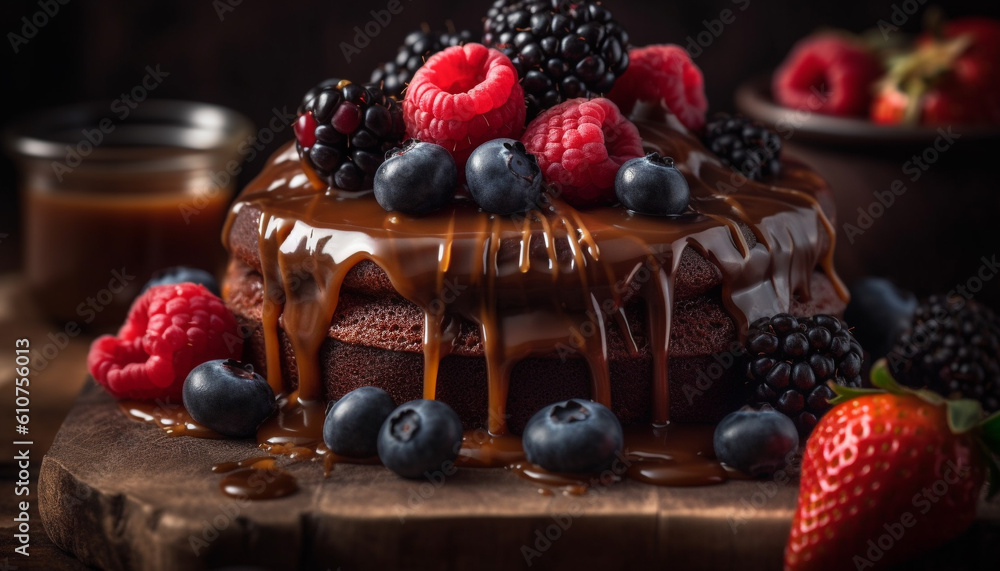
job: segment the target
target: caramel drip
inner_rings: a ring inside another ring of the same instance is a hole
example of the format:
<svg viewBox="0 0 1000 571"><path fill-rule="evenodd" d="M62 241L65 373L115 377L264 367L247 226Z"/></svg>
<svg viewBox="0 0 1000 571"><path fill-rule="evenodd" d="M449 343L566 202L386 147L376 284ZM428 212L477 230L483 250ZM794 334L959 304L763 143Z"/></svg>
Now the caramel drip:
<svg viewBox="0 0 1000 571"><path fill-rule="evenodd" d="M642 294L646 302L648 333L651 353L653 357L653 423L658 424L668 423L670 404L668 363L673 301L673 278L676 267L679 263L680 254L672 254L669 267L665 267L654 259L650 260L652 278L643 289Z"/></svg>
<svg viewBox="0 0 1000 571"><path fill-rule="evenodd" d="M457 334L457 329L445 329L445 322L447 318L444 308L446 303L446 287L450 287L451 283L446 283L446 277L451 261L455 221L455 214L453 214L446 233L444 242L439 246L438 267L436 289L438 303L432 303L430 307L424 310L425 319L423 341L424 363L423 398L432 400L436 398L437 377L441 360L451 353Z"/></svg>
<svg viewBox="0 0 1000 571"><path fill-rule="evenodd" d="M141 401L121 400L118 404L119 408L129 417L141 422L152 424L160 428L169 436L188 436L212 439L222 439L226 437L200 424L193 419L182 405Z"/></svg>
<svg viewBox="0 0 1000 571"><path fill-rule="evenodd" d="M264 298L262 312L262 328L264 333L268 382L275 394L281 394L284 390L280 364L280 344L278 336L279 319L283 308L284 295L281 283L281 273L273 265L262 272L263 278ZM283 241L283 237L273 235L279 229L273 225L274 220L262 217L260 221L260 228L259 245L262 258L277 259L276 248Z"/></svg>
<svg viewBox="0 0 1000 571"><path fill-rule="evenodd" d="M257 440L261 447L272 453L293 453L301 448L312 449L323 441L322 433L325 416L325 406L322 401L302 399L297 391L279 399L277 412L262 424L257 433Z"/></svg>
<svg viewBox="0 0 1000 571"><path fill-rule="evenodd" d="M212 472L217 473L228 473L241 468L247 468L252 467L262 469L268 469L275 468L275 458L272 456L263 456L261 457L254 457L238 461L225 462L217 464L212 467Z"/></svg>
<svg viewBox="0 0 1000 571"><path fill-rule="evenodd" d="M667 423L670 410L669 358L675 279L684 250L690 246L719 268L722 275L722 301L742 333L755 318L788 310L793 296L808 297L811 273L822 267L843 297L847 294L832 268L834 229L812 194L826 186L809 169L786 159L782 177L773 185L742 180L691 136L656 118L637 122L647 148L673 157L691 186L691 213L672 218L642 216L615 206L578 210L557 199L523 217L494 216L481 211L463 195L441 211L420 217L384 212L369 194L315 193L303 172L292 144L277 153L235 206L226 229L243 206L251 204L261 212L259 246L266 298L263 321L269 382L276 392L292 390L295 379L280 380L279 325L293 345L298 391L285 418L293 416L295 405L316 413L324 395L318 354L337 308L341 285L348 271L361 260L370 260L383 270L397 293L423 310L424 398L436 398L439 362L453 351L461 322L478 323L488 374L488 432L501 436L506 430L506 404L511 370L519 360L538 354L584 359L591 373L591 399L610 405L607 329L610 321L621 330L629 351L636 356L643 351L624 313L624 300L637 294L647 306L647 336L654 372L652 399L655 423ZM314 419L308 417L309 432L315 435Z"/></svg>
<svg viewBox="0 0 1000 571"><path fill-rule="evenodd" d="M298 490L298 484L294 477L286 471L279 468L265 468L250 467L246 468L240 468L226 474L219 483L219 487L223 494L234 498L256 500L276 499L286 496Z"/></svg>

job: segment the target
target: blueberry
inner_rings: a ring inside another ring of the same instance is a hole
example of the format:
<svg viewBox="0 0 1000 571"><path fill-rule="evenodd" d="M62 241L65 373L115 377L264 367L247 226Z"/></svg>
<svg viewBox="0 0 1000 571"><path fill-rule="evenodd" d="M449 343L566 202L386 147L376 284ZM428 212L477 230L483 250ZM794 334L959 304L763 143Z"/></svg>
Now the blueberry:
<svg viewBox="0 0 1000 571"><path fill-rule="evenodd" d="M393 149L387 153L385 162L380 165L375 173L374 182L374 194L378 203L387 211L397 211L409 214L425 214L441 208L452 199L457 185L457 166L451 154L444 148L439 145L410 139L404 143L404 147Z"/></svg>
<svg viewBox="0 0 1000 571"><path fill-rule="evenodd" d="M769 407L757 410L746 407L728 415L717 425L713 440L716 457L719 461L753 476L772 473L788 465L789 455L798 448L799 435L794 422L787 416Z"/></svg>
<svg viewBox="0 0 1000 571"><path fill-rule="evenodd" d="M200 424L223 435L238 438L252 437L260 425L275 409L275 397L269 384L262 376L254 372L252 367L231 359L225 360L220 359L206 362L194 368L185 380L182 391L183 403L191 417Z"/></svg>
<svg viewBox="0 0 1000 571"><path fill-rule="evenodd" d="M887 354L899 336L908 329L917 306L917 299L912 293L902 290L890 281L883 278L867 277L854 282L850 288L851 300L844 314L845 321L852 327L852 333L870 355L869 362L873 362Z"/></svg>
<svg viewBox="0 0 1000 571"><path fill-rule="evenodd" d="M176 266L159 270L154 273L149 281L144 285L140 295L153 286L166 285L188 282L200 284L204 286L215 295L220 296L221 294L220 288L216 279L211 273L201 269L183 266Z"/></svg>
<svg viewBox="0 0 1000 571"><path fill-rule="evenodd" d="M683 175L674 166L673 159L669 157L661 157L656 153L651 153L643 157L628 160L618 171L615 181L615 189L618 200L628 209L642 214L664 216L680 215L688 208L690 197L689 185Z"/></svg>
<svg viewBox="0 0 1000 571"><path fill-rule="evenodd" d="M466 179L470 193L480 207L487 212L504 215L527 211L537 207L541 196L543 177L535 156L527 152L522 142L511 139L494 139L481 145L473 151L466 165Z"/></svg>
<svg viewBox="0 0 1000 571"><path fill-rule="evenodd" d="M334 403L328 410L324 424L323 437L328 448L336 454L356 458L366 458L377 455L377 443L380 429L383 423L396 406L391 396L383 390L376 387L367 386L353 390Z"/></svg>
<svg viewBox="0 0 1000 571"><path fill-rule="evenodd" d="M601 404L586 400L571 399L544 407L529 420L522 435L523 448L529 461L547 470L555 472L578 473L596 472L608 466L623 449L623 432L619 421L612 411Z"/></svg>
<svg viewBox="0 0 1000 571"><path fill-rule="evenodd" d="M430 400L415 400L402 405L395 409L383 423L379 432L377 447L378 455L383 464L398 475L408 478L418 478L428 473L447 470L457 457L462 441L462 425L458 416L446 403Z"/></svg>

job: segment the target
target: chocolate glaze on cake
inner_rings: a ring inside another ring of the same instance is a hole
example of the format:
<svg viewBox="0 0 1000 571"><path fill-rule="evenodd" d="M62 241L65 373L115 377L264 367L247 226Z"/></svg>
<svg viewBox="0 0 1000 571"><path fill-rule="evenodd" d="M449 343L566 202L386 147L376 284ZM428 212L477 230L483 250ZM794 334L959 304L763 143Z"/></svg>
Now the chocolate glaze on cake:
<svg viewBox="0 0 1000 571"><path fill-rule="evenodd" d="M615 206L577 210L557 198L520 218L482 213L470 199L460 197L442 211L418 218L382 210L371 195L314 190L291 144L275 154L233 207L223 237L232 257L224 295L250 333L246 356L265 372L275 392L295 393L289 401L305 403L304 411L366 383L384 387L399 401L415 398L441 398L457 409L465 424L486 425L494 435L518 429L535 410L558 398L587 396L612 408L624 422L712 421L734 408L740 367L725 366L725 357L753 319L781 311L841 313L847 294L832 268L834 230L826 213L833 211L825 183L807 167L785 159L780 179L768 185L742 179L670 119L646 117L636 122L647 148L672 157L691 186L691 212L678 218L648 217ZM723 373L700 379L717 361Z"/></svg>

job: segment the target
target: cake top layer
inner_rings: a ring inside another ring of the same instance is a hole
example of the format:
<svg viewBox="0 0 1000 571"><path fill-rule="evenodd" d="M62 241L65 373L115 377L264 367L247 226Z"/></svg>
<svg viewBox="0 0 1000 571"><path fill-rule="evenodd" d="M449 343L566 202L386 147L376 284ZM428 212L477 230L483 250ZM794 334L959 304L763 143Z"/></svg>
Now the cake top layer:
<svg viewBox="0 0 1000 571"><path fill-rule="evenodd" d="M623 305L630 296L641 296L646 305L658 387L654 400L659 421L667 419L666 360L672 307L681 255L689 246L720 271L723 303L742 330L755 318L788 310L792 296L808 297L810 277L819 266L844 293L831 264L835 231L817 199L827 189L821 178L803 165L786 160L781 176L767 184L747 180L722 163L679 125L649 116L636 122L647 149L673 158L691 187L691 212L678 217L643 216L617 206L577 209L556 198L523 215L499 216L483 212L470 200L459 197L442 210L420 217L384 211L368 192L315 191L291 145L278 152L233 207L225 237L232 253L231 232L243 209L258 211L259 268L265 283L264 326L276 327L279 314L296 350L302 395L316 399L320 393L319 374L311 369L331 321L345 277L357 263L368 260L382 269L397 293L424 310L425 396L433 397L437 364L449 351L457 316L481 325L490 372L491 408L501 414L506 374L516 361L529 355L569 352L584 357L591 366L595 401L608 399L605 321L624 319ZM491 429L502 430L502 418L491 419Z"/></svg>

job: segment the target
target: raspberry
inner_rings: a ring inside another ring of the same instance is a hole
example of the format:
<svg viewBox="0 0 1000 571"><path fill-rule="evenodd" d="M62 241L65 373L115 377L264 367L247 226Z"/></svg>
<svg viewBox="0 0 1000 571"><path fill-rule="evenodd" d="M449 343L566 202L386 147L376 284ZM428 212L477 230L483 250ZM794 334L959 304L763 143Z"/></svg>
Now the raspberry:
<svg viewBox="0 0 1000 571"><path fill-rule="evenodd" d="M465 44L472 41L472 33L466 29L456 33L430 32L421 30L414 31L407 35L394 60L382 64L372 72L370 83L382 84L382 89L385 94L399 99L403 99L403 94L414 73L423 65L427 58L448 47Z"/></svg>
<svg viewBox="0 0 1000 571"><path fill-rule="evenodd" d="M613 202L615 198L615 178L620 167L629 160L644 155L640 136L636 127L624 117L613 102L605 98L587 99L580 98L567 101L545 111L530 123L522 138L528 152L535 155L546 179L561 195L564 200L577 207Z"/></svg>
<svg viewBox="0 0 1000 571"><path fill-rule="evenodd" d="M702 72L692 61L684 49L677 45L665 44L633 49L629 53L629 67L623 76L618 79L608 97L618 105L624 114L629 115L638 101L662 104L678 118L684 126L691 130L700 130L705 123L705 116L708 106L704 90L704 82Z"/></svg>
<svg viewBox="0 0 1000 571"><path fill-rule="evenodd" d="M845 37L829 34L820 34L806 38L795 45L788 56L775 73L772 88L774 98L780 104L790 108L841 116L857 116L867 114L871 98L872 84L882 75L882 66L876 57L866 49Z"/></svg>
<svg viewBox="0 0 1000 571"><path fill-rule="evenodd" d="M464 174L465 163L474 149L484 142L497 138L517 138L523 132L526 110L523 90L519 84L517 74L509 59L499 51L474 43L463 46L454 46L432 56L413 76L403 103L404 116L409 137L438 144L450 151L456 162L460 176Z"/></svg>
<svg viewBox="0 0 1000 571"><path fill-rule="evenodd" d="M143 400L165 399L180 402L183 383L189 372L196 366L211 359L240 358L243 341L237 330L235 318L220 299L201 285L188 282L153 287L136 299L117 337L106 335L94 340L88 355L88 368L92 376L114 397Z"/></svg>

